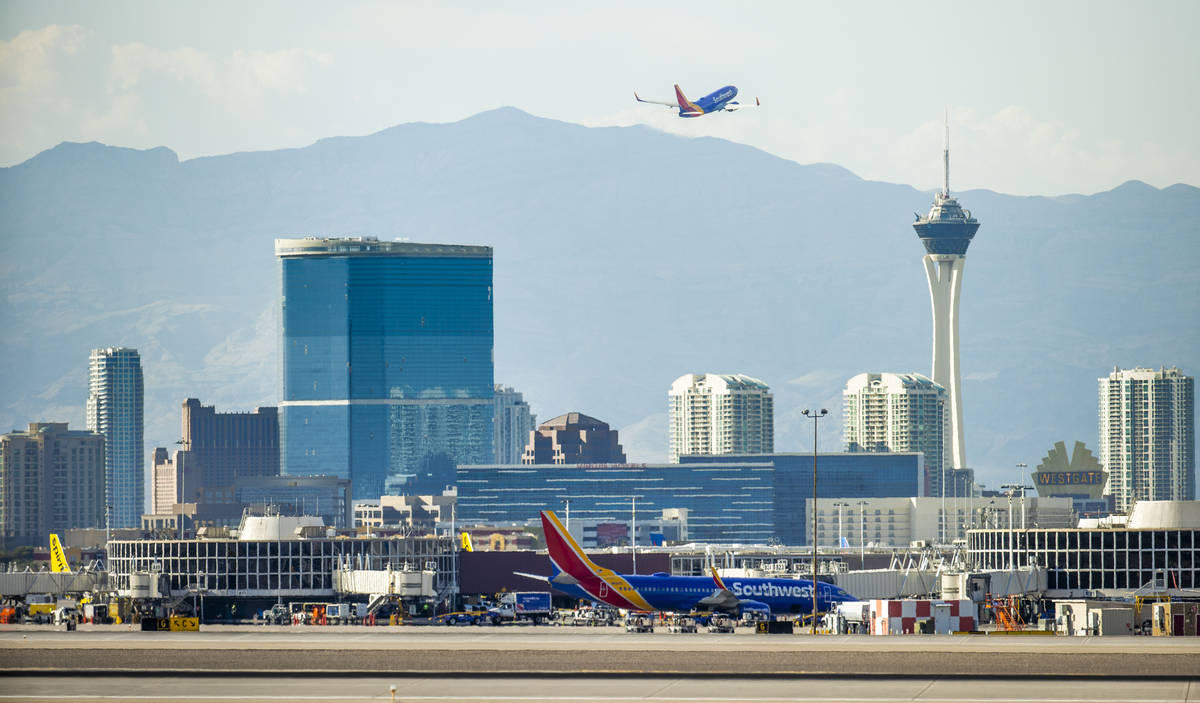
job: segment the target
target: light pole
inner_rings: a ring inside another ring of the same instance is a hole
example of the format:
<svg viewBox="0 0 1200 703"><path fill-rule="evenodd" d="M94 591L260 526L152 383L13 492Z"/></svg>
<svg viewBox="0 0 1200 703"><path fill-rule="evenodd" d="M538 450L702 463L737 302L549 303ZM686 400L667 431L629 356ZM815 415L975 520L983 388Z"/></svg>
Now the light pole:
<svg viewBox="0 0 1200 703"><path fill-rule="evenodd" d="M832 505L838 509L838 540L837 545L839 550L842 549L844 537L843 538L842 519L842 507L849 507L849 504L842 502L837 502Z"/></svg>
<svg viewBox="0 0 1200 703"><path fill-rule="evenodd" d="M1028 468L1026 463L1017 463L1016 466L1018 470L1019 478L1017 485L1020 491L1021 503L1022 530L1026 529L1025 494L1025 470Z"/></svg>
<svg viewBox="0 0 1200 703"><path fill-rule="evenodd" d="M631 510L632 533L631 538L632 567L632 571L636 576L636 497L632 497Z"/></svg>
<svg viewBox="0 0 1200 703"><path fill-rule="evenodd" d="M803 415L812 419L814 423L813 462L812 519L812 539L813 545L812 568L812 607L811 634L816 634L816 622L818 610L817 560L818 556L817 543L817 499L818 495L817 486L817 431L818 425L817 420L827 415L827 410L823 408L818 412L812 412L808 409L801 410Z"/></svg>
<svg viewBox="0 0 1200 703"><path fill-rule="evenodd" d="M860 499L857 504L860 508L861 525L860 526L860 570L865 570L865 508L869 502Z"/></svg>
<svg viewBox="0 0 1200 703"><path fill-rule="evenodd" d="M1021 487L1016 484L1005 484L1000 487L1006 491L1008 499L1008 518L1010 570L1015 570L1016 566L1015 559L1015 527L1013 517L1013 500L1015 492Z"/></svg>

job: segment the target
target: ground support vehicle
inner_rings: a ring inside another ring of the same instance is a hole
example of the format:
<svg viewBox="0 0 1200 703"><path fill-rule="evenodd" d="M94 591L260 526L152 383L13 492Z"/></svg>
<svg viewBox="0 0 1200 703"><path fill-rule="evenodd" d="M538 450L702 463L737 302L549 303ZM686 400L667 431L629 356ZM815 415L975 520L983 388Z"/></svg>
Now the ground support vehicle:
<svg viewBox="0 0 1200 703"><path fill-rule="evenodd" d="M325 611L326 622L331 625L348 624L360 624L364 619L366 615L366 604L346 603L335 603L327 605Z"/></svg>
<svg viewBox="0 0 1200 703"><path fill-rule="evenodd" d="M654 633L653 617L649 614L645 613L632 613L625 619L625 628L627 632L642 633Z"/></svg>
<svg viewBox="0 0 1200 703"><path fill-rule="evenodd" d="M83 617L85 622L96 624L108 624L112 622L108 603L102 603L88 602L83 605Z"/></svg>
<svg viewBox="0 0 1200 703"><path fill-rule="evenodd" d="M472 612L460 612L448 613L436 616L432 621L434 624L450 626L457 625L469 625L478 624L480 621L477 614Z"/></svg>
<svg viewBox="0 0 1200 703"><path fill-rule="evenodd" d="M707 630L711 633L733 633L735 629L734 622L727 614L721 613L714 613L709 619Z"/></svg>
<svg viewBox="0 0 1200 703"><path fill-rule="evenodd" d="M64 627L68 630L75 630L81 616L78 608L73 605L67 604L55 609L53 613L53 623L55 626Z"/></svg>
<svg viewBox="0 0 1200 703"><path fill-rule="evenodd" d="M292 623L292 615L289 608L286 604L278 603L267 610L262 611L259 617L265 624L276 625L286 625Z"/></svg>
<svg viewBox="0 0 1200 703"><path fill-rule="evenodd" d="M765 612L757 610L744 610L738 624L743 626L756 627L758 623L768 621L771 619L769 614Z"/></svg>
<svg viewBox="0 0 1200 703"><path fill-rule="evenodd" d="M48 595L44 594L31 594L26 597L26 611L25 618L30 622L37 624L48 624L52 621L53 615L56 605L55 600Z"/></svg>
<svg viewBox="0 0 1200 703"><path fill-rule="evenodd" d="M695 618L689 615L674 614L667 618L667 627L669 632L674 633L696 633L698 630Z"/></svg>
<svg viewBox="0 0 1200 703"><path fill-rule="evenodd" d="M494 625L498 625L504 622L530 622L538 624L549 618L552 608L550 593L546 592L512 592L503 594L498 603L486 611L486 619Z"/></svg>

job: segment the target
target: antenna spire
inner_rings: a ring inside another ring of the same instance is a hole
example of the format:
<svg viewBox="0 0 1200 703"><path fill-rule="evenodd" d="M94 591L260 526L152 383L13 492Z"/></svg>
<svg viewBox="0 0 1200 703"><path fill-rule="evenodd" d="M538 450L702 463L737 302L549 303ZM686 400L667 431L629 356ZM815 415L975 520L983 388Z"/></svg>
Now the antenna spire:
<svg viewBox="0 0 1200 703"><path fill-rule="evenodd" d="M945 134L943 158L944 160L944 176L943 197L949 198L949 136L948 113L948 106L945 110Z"/></svg>

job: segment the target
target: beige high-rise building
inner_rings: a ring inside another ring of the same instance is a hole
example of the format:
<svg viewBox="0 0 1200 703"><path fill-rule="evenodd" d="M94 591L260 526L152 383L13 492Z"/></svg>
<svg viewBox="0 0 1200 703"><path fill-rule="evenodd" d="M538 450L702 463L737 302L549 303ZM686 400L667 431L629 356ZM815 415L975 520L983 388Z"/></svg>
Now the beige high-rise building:
<svg viewBox="0 0 1200 703"><path fill-rule="evenodd" d="M1138 500L1193 500L1195 495L1194 379L1175 368L1139 368L1123 370L1115 367L1108 377L1099 379L1099 435L1100 463L1109 472L1105 495L1114 495L1116 511L1128 512Z"/></svg>
<svg viewBox="0 0 1200 703"><path fill-rule="evenodd" d="M49 533L84 527L104 527L105 465L104 435L69 429L67 423L30 423L27 431L0 435L0 541L6 547L47 545Z"/></svg>
<svg viewBox="0 0 1200 703"><path fill-rule="evenodd" d="M669 461L676 464L683 455L758 454L773 452L773 397L766 383L743 374L688 374L676 379L669 391Z"/></svg>
<svg viewBox="0 0 1200 703"><path fill-rule="evenodd" d="M946 389L922 374L862 373L848 380L844 393L844 439L847 452L922 452L925 457L924 495L932 497L942 497L943 486L947 486L946 441L948 425Z"/></svg>
<svg viewBox="0 0 1200 703"><path fill-rule="evenodd" d="M523 399L523 394L511 388L496 384L494 391L494 463L499 464L519 464L530 433L537 428L536 415L531 412L529 404Z"/></svg>

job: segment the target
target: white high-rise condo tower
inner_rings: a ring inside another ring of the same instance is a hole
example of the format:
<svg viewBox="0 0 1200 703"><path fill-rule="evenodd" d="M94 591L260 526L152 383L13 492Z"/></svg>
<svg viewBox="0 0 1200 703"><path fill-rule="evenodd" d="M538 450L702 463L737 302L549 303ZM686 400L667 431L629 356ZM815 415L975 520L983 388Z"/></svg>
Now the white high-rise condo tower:
<svg viewBox="0 0 1200 703"><path fill-rule="evenodd" d="M959 301L966 251L980 223L949 194L949 142L947 125L944 152L944 182L942 191L936 194L931 210L925 217L918 215L913 225L927 252L924 259L931 299L933 318L933 345L932 378L935 383L947 389L949 428L947 469L966 469L959 357Z"/></svg>
<svg viewBox="0 0 1200 703"><path fill-rule="evenodd" d="M1177 367L1155 369L1146 368L1114 369L1106 378L1099 378L1099 408L1100 462L1109 473L1105 493L1115 496L1115 508L1122 512L1130 511L1138 500L1194 500L1195 494L1194 377L1184 375Z"/></svg>
<svg viewBox="0 0 1200 703"><path fill-rule="evenodd" d="M768 386L760 380L741 374L687 374L675 380L669 391L669 462L677 463L681 455L711 455L773 452L773 397Z"/></svg>

